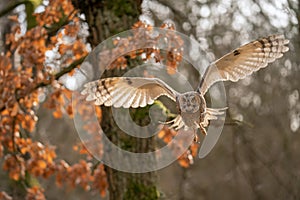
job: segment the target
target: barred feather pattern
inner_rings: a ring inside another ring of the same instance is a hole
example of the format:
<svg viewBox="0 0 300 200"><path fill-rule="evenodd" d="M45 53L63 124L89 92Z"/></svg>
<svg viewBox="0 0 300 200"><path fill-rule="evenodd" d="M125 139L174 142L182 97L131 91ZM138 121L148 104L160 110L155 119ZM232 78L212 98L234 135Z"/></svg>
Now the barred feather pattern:
<svg viewBox="0 0 300 200"><path fill-rule="evenodd" d="M272 35L251 42L236 49L222 57L208 66L202 80L201 81L198 90L203 95L206 93L210 86L219 81L225 81L229 80L235 82L246 77L256 71L267 66L268 64L273 62L284 55L282 54L286 52L290 49L286 46L289 42L289 40L285 39L283 35Z"/></svg>
<svg viewBox="0 0 300 200"><path fill-rule="evenodd" d="M94 101L96 105L113 106L117 108L120 107L126 108L133 107L131 108L144 107L147 105L153 104L156 99L161 96L164 95L175 101L176 97L178 93L165 83L161 80L156 78L130 77L115 77L111 78L107 78L98 80L85 84L84 89L80 94L87 95L86 100L89 101Z"/></svg>
<svg viewBox="0 0 300 200"><path fill-rule="evenodd" d="M86 96L86 101L94 101L94 105L101 105L127 108L132 107L132 108L143 107L147 105L153 104L156 99L163 95L167 96L177 104L179 115L174 119L164 124L171 124L170 128L178 129L185 128L191 128L195 129L200 128L201 132L206 134L205 127L209 126L209 121L217 119L225 113L226 108L206 108L206 104L204 95L211 86L216 82L229 80L234 82L239 80L266 66L270 63L283 56L283 54L289 50L287 46L289 40L285 39L283 35L272 35L267 37L251 42L240 47L227 54L216 61L209 65L201 81L197 90L184 93L178 93L163 81L156 78L134 77L115 77L102 79L86 83L81 93ZM201 98L201 101L194 101Z"/></svg>

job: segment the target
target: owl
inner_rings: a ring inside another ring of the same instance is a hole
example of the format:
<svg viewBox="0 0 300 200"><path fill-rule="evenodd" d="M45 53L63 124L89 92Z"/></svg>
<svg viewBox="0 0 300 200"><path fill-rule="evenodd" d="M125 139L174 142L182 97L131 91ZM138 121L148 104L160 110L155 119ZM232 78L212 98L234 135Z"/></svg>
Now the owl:
<svg viewBox="0 0 300 200"><path fill-rule="evenodd" d="M184 128L191 128L194 130L200 129L203 134L207 134L205 127L209 125L209 120L214 120L224 113L227 108L207 108L204 96L207 91L215 82L228 80L235 82L246 77L256 71L267 66L270 63L283 56L283 54L289 50L287 46L289 40L285 39L283 35L272 35L267 37L256 40L242 46L234 50L215 61L208 66L196 90L183 93L179 93L163 81L157 78L133 77L116 77L106 78L86 83L81 94L86 95L86 101L94 101L94 105L115 106L113 107L133 108L144 107L151 104L162 95L167 96L177 104L178 114L174 119L165 123L171 124L170 128L177 130ZM195 138L198 136L195 133Z"/></svg>

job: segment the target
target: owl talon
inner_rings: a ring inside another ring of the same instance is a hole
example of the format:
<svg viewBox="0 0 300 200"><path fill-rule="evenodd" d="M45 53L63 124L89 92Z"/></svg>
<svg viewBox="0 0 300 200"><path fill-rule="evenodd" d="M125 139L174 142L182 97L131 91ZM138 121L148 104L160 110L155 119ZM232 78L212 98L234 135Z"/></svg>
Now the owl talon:
<svg viewBox="0 0 300 200"><path fill-rule="evenodd" d="M220 81L237 81L266 66L277 59L283 56L283 54L289 50L288 44L289 40L285 39L283 35L272 35L251 42L240 47L229 53L212 63L207 67L196 91L191 91L183 93L179 93L163 81L157 78L135 77L112 77L98 80L86 83L81 94L86 96L86 101L94 101L95 105L113 106L117 108L121 107L126 108L135 108L142 107L153 104L159 97L163 95L176 102L178 114L173 120L165 122L159 122L165 125L169 125L169 129L180 130L182 127L185 130L199 128L202 134L207 135L205 127L209 126L210 121L225 117L226 108L207 108L204 95L213 84ZM198 137L195 133L194 141L198 141Z"/></svg>
<svg viewBox="0 0 300 200"><path fill-rule="evenodd" d="M200 122L199 126L201 133L206 136L207 134L206 130Z"/></svg>
<svg viewBox="0 0 300 200"><path fill-rule="evenodd" d="M199 138L196 132L194 134L194 142L198 143L199 145L200 143Z"/></svg>
<svg viewBox="0 0 300 200"><path fill-rule="evenodd" d="M185 125L180 115L177 116L177 117L172 120L165 122L159 122L165 125L170 125L169 128L169 129L173 129L177 131L178 130L184 127L185 127Z"/></svg>

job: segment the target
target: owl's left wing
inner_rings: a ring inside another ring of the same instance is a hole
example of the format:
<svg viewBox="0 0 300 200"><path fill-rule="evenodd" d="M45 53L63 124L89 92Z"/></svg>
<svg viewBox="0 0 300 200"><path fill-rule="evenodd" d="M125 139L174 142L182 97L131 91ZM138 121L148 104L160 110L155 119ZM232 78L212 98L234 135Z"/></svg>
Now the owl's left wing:
<svg viewBox="0 0 300 200"><path fill-rule="evenodd" d="M289 40L285 39L283 35L273 35L251 42L236 49L222 57L208 66L197 90L203 95L206 93L210 86L219 81L226 81L228 80L236 82L240 79L242 79L256 71L267 66L270 63L283 56L283 53L287 52L290 49L286 46L289 42Z"/></svg>
<svg viewBox="0 0 300 200"><path fill-rule="evenodd" d="M131 107L134 108L141 107L145 107L146 105L153 104L156 99L161 96L164 95L170 98L171 100L176 101L176 97L178 93L165 83L161 80L156 78L132 77L113 77L111 78L106 78L86 83L83 90L80 94L87 95L86 100L95 102L95 105L101 105L127 108Z"/></svg>

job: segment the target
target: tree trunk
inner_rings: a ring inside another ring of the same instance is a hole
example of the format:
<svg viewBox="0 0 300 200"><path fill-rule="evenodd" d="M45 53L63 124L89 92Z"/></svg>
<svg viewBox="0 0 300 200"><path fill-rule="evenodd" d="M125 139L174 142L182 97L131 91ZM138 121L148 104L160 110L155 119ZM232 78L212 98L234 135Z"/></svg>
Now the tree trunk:
<svg viewBox="0 0 300 200"><path fill-rule="evenodd" d="M138 19L140 12L139 7L142 1L132 0L117 0L113 1L107 0L90 0L86 1L78 0L73 0L74 6L79 9L85 14L87 22L89 25L90 31L90 35L88 40L94 48L104 40L113 35L126 30L131 29L131 27ZM109 186L109 196L111 200L130 199L142 199L147 200L158 199L158 194L156 186L157 181L155 172L150 172L141 174L137 174L121 172L107 166L105 168L107 174ZM154 150L155 144L154 138L146 139L134 138L122 132L115 124L111 113L111 109L109 108L102 107L102 114L106 117L102 119L102 128L110 140L115 144L128 144L124 150L135 152L150 152ZM108 72L114 76L121 76L120 71L116 71ZM143 123L141 120L137 123Z"/></svg>

